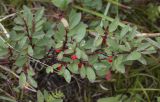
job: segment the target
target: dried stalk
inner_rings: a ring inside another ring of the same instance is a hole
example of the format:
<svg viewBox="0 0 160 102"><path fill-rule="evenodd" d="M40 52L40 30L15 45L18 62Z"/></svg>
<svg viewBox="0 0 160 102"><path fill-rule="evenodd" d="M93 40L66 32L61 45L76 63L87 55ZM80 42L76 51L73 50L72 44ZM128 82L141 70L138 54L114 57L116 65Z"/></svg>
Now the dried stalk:
<svg viewBox="0 0 160 102"><path fill-rule="evenodd" d="M141 33L134 35L137 37L146 37L150 38L155 37L160 37L160 33ZM89 30L89 34L93 36L96 36L98 34L95 32L90 32Z"/></svg>
<svg viewBox="0 0 160 102"><path fill-rule="evenodd" d="M136 37L159 37L160 35L160 33L139 33L141 34L137 34Z"/></svg>

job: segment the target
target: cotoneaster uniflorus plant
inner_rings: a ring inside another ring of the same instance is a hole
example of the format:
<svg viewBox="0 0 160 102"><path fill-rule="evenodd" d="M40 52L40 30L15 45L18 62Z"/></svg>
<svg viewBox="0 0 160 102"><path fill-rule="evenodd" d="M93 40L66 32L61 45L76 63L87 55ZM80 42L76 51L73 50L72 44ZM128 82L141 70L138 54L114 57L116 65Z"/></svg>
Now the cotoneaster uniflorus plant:
<svg viewBox="0 0 160 102"><path fill-rule="evenodd" d="M17 74L19 74L19 87L22 88L28 86L34 89L38 87L36 80L33 78L36 76L37 70L34 70L38 67L36 65L41 66L37 69L40 71L45 70L47 74L57 74L62 77L69 83L77 75L83 78L87 78L90 82L94 83L97 78L104 79L104 78L108 81L112 80L112 73L118 73L125 74L127 67L125 66L131 66L135 61L145 65L147 64L145 57L148 54L156 53L157 48L156 43L143 37L137 37L136 35L138 32L136 28L129 25L122 24L118 18L111 20L103 20L97 21L97 24L93 26L92 22L82 21L82 13L73 8L72 10L61 16L58 16L57 21L53 22L49 20L44 16L45 11L44 7L38 10L32 10L26 6L24 6L23 11L18 14L14 20L14 25L13 29L9 33L11 37L7 39L3 38L7 41L7 44L1 40L0 51L1 51L0 56L4 57L8 59L12 62L14 68Z"/></svg>

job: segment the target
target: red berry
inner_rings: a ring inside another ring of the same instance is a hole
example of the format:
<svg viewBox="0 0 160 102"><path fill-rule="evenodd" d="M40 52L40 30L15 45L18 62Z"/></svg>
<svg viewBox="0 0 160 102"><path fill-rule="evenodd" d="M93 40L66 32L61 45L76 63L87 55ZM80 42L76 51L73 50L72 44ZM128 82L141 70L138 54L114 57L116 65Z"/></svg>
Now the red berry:
<svg viewBox="0 0 160 102"><path fill-rule="evenodd" d="M71 58L73 60L75 60L79 58L75 55L72 55Z"/></svg>
<svg viewBox="0 0 160 102"><path fill-rule="evenodd" d="M59 70L63 69L62 68L62 65L60 65L56 68Z"/></svg>
<svg viewBox="0 0 160 102"><path fill-rule="evenodd" d="M81 68L82 67L82 63L79 63L78 66L78 68Z"/></svg>
<svg viewBox="0 0 160 102"><path fill-rule="evenodd" d="M114 57L112 56L108 56L109 59L112 59Z"/></svg>
<svg viewBox="0 0 160 102"><path fill-rule="evenodd" d="M60 49L56 49L55 51L56 53L60 53L62 51Z"/></svg>
<svg viewBox="0 0 160 102"><path fill-rule="evenodd" d="M107 81L111 80L112 75L111 71L108 71L106 74L105 78Z"/></svg>
<svg viewBox="0 0 160 102"><path fill-rule="evenodd" d="M109 61L107 62L112 63L112 60L110 59L107 60Z"/></svg>

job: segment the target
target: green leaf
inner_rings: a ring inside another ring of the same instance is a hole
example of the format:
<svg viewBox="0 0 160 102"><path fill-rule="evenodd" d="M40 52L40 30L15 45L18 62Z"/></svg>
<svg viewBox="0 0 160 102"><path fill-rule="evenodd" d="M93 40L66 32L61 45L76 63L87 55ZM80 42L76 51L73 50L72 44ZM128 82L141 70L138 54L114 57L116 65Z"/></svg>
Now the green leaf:
<svg viewBox="0 0 160 102"><path fill-rule="evenodd" d="M7 43L6 45L5 41L3 41L0 37L0 48L8 48Z"/></svg>
<svg viewBox="0 0 160 102"><path fill-rule="evenodd" d="M39 89L37 92L37 102L44 102L44 97L41 91Z"/></svg>
<svg viewBox="0 0 160 102"><path fill-rule="evenodd" d="M137 60L140 62L145 65L147 65L147 61L144 59L145 58L141 56L141 58Z"/></svg>
<svg viewBox="0 0 160 102"><path fill-rule="evenodd" d="M119 64L118 66L117 64L116 70L121 73L125 73L125 68L124 64Z"/></svg>
<svg viewBox="0 0 160 102"><path fill-rule="evenodd" d="M96 78L96 76L94 70L92 68L88 67L87 69L86 67L86 71L87 77L90 82L94 82Z"/></svg>
<svg viewBox="0 0 160 102"><path fill-rule="evenodd" d="M85 46L86 45L86 41L84 40L81 41L79 47L80 45L80 48Z"/></svg>
<svg viewBox="0 0 160 102"><path fill-rule="evenodd" d="M35 32L37 32L41 30L43 26L43 25L46 21L45 17L44 19L37 21L35 25Z"/></svg>
<svg viewBox="0 0 160 102"><path fill-rule="evenodd" d="M88 55L84 52L86 51L82 51L81 49L81 57L84 61L88 61Z"/></svg>
<svg viewBox="0 0 160 102"><path fill-rule="evenodd" d="M35 14L35 20L36 22L40 20L43 16L44 12L44 8L42 6L42 8L38 10Z"/></svg>
<svg viewBox="0 0 160 102"><path fill-rule="evenodd" d="M64 73L64 77L67 82L70 83L71 79L71 75L69 71L66 69L65 69Z"/></svg>
<svg viewBox="0 0 160 102"><path fill-rule="evenodd" d="M109 38L108 40L108 44L110 48L111 46L111 49L116 50L118 50L119 46L119 45L115 39L113 39Z"/></svg>
<svg viewBox="0 0 160 102"><path fill-rule="evenodd" d="M26 77L24 73L21 73L19 77L19 85L22 89L25 85L26 83Z"/></svg>
<svg viewBox="0 0 160 102"><path fill-rule="evenodd" d="M81 13L76 13L75 9L74 11L73 9L69 15L69 28L71 29L75 27L77 25L78 25L81 19Z"/></svg>
<svg viewBox="0 0 160 102"><path fill-rule="evenodd" d="M126 41L124 42L126 47L128 50L129 52L131 50L131 46L129 42Z"/></svg>
<svg viewBox="0 0 160 102"><path fill-rule="evenodd" d="M63 56L64 52L60 52L57 56L57 59L60 60L64 57Z"/></svg>
<svg viewBox="0 0 160 102"><path fill-rule="evenodd" d="M121 73L125 73L125 67L123 62L125 61L125 56L124 55L120 55L115 59L114 59L112 67L114 71L115 70Z"/></svg>
<svg viewBox="0 0 160 102"><path fill-rule="evenodd" d="M67 7L70 2L70 0L51 0L54 5L59 8L63 10Z"/></svg>
<svg viewBox="0 0 160 102"><path fill-rule="evenodd" d="M68 63L73 62L73 60L69 57L63 57L63 59L61 61Z"/></svg>
<svg viewBox="0 0 160 102"><path fill-rule="evenodd" d="M18 41L25 37L25 34L17 34L16 31L12 30L14 31L9 32L11 33L10 38L11 36L10 40L14 41ZM0 41L0 43L1 43L1 42Z"/></svg>
<svg viewBox="0 0 160 102"><path fill-rule="evenodd" d="M43 27L42 24L40 26L36 26L35 28L35 32L41 31ZM44 23L44 22L43 21L43 23ZM38 25L38 24L37 23L37 25Z"/></svg>
<svg viewBox="0 0 160 102"><path fill-rule="evenodd" d="M56 49L61 48L63 45L63 41L59 42L55 45L55 47Z"/></svg>
<svg viewBox="0 0 160 102"><path fill-rule="evenodd" d="M14 26L13 29L17 31L24 31L24 27L22 26Z"/></svg>
<svg viewBox="0 0 160 102"><path fill-rule="evenodd" d="M103 40L104 39L100 36L97 36L94 41L94 43L93 43L95 47L97 47L101 45Z"/></svg>
<svg viewBox="0 0 160 102"><path fill-rule="evenodd" d="M96 28L97 33L101 36L104 36L105 35L104 32L103 28L99 26L97 27Z"/></svg>
<svg viewBox="0 0 160 102"><path fill-rule="evenodd" d="M40 47L36 46L34 48L34 58L40 59L44 58L44 57L46 53L46 49L45 51L44 47Z"/></svg>
<svg viewBox="0 0 160 102"><path fill-rule="evenodd" d="M131 30L128 35L127 35L129 40L132 41L136 35L137 33L137 27L135 25Z"/></svg>
<svg viewBox="0 0 160 102"><path fill-rule="evenodd" d="M55 40L58 42L60 42L64 40L65 38L66 31L64 25L61 23L57 25L58 30L54 35Z"/></svg>
<svg viewBox="0 0 160 102"><path fill-rule="evenodd" d="M145 54L149 54L156 53L156 50L154 46L151 46L140 53Z"/></svg>
<svg viewBox="0 0 160 102"><path fill-rule="evenodd" d="M76 55L80 60L81 56L81 50L78 48L76 48Z"/></svg>
<svg viewBox="0 0 160 102"><path fill-rule="evenodd" d="M23 37L18 43L20 48L22 48L25 44L27 40L27 37Z"/></svg>
<svg viewBox="0 0 160 102"><path fill-rule="evenodd" d="M70 54L74 52L74 50L72 49L68 49L64 51L64 54Z"/></svg>
<svg viewBox="0 0 160 102"><path fill-rule="evenodd" d="M69 70L73 73L78 74L78 64L76 63L72 63L74 64L70 64L68 67Z"/></svg>
<svg viewBox="0 0 160 102"><path fill-rule="evenodd" d="M84 38L86 33L86 29L87 25L81 22L82 23L80 23L75 27L69 31L68 35L69 37L74 36L74 39L78 42L79 42Z"/></svg>
<svg viewBox="0 0 160 102"><path fill-rule="evenodd" d="M28 48L28 54L31 56L33 56L33 52L34 53L32 48L33 47L29 45Z"/></svg>
<svg viewBox="0 0 160 102"><path fill-rule="evenodd" d="M85 37L87 25L81 22L79 27L80 27L77 32L75 36L74 35L74 39L78 42L79 42Z"/></svg>
<svg viewBox="0 0 160 102"><path fill-rule="evenodd" d="M32 27L33 15L30 9L31 8L26 7L28 6L23 6L24 11L23 14L24 12L24 17L28 27L31 28Z"/></svg>
<svg viewBox="0 0 160 102"><path fill-rule="evenodd" d="M120 33L120 37L122 38L126 35L129 30L129 25L125 25L125 28L124 26Z"/></svg>
<svg viewBox="0 0 160 102"><path fill-rule="evenodd" d="M151 46L151 44L149 43L141 43L138 47L136 51L142 51Z"/></svg>
<svg viewBox="0 0 160 102"><path fill-rule="evenodd" d="M28 78L28 82L34 87L37 88L37 82L30 76L26 77Z"/></svg>
<svg viewBox="0 0 160 102"><path fill-rule="evenodd" d="M4 56L8 54L8 49L4 48L1 49L0 47L0 56Z"/></svg>
<svg viewBox="0 0 160 102"><path fill-rule="evenodd" d="M113 32L118 28L119 20L117 17L109 26L109 32Z"/></svg>
<svg viewBox="0 0 160 102"><path fill-rule="evenodd" d="M151 54L156 53L156 50L149 50L141 52L143 54Z"/></svg>
<svg viewBox="0 0 160 102"><path fill-rule="evenodd" d="M48 74L53 72L53 68L50 66L49 65L46 69L46 73Z"/></svg>
<svg viewBox="0 0 160 102"><path fill-rule="evenodd" d="M149 38L146 38L147 41L151 44L155 46L160 49L160 47L159 43Z"/></svg>
<svg viewBox="0 0 160 102"><path fill-rule="evenodd" d="M21 17L16 17L14 20L15 23L19 25L24 25L24 22Z"/></svg>
<svg viewBox="0 0 160 102"><path fill-rule="evenodd" d="M96 75L100 77L105 77L105 76L107 72L108 70L109 72L109 68L103 68L99 70L96 70Z"/></svg>
<svg viewBox="0 0 160 102"><path fill-rule="evenodd" d="M89 61L87 61L91 64L93 64L97 62L98 60L98 55L92 55L94 56L89 56Z"/></svg>
<svg viewBox="0 0 160 102"><path fill-rule="evenodd" d="M36 41L38 38L38 40L43 38L45 36L44 32L35 32L32 37L32 38L36 38Z"/></svg>
<svg viewBox="0 0 160 102"><path fill-rule="evenodd" d="M30 68L28 70L28 75L30 76L34 76L35 74L35 73L32 67L30 65Z"/></svg>
<svg viewBox="0 0 160 102"><path fill-rule="evenodd" d="M16 60L15 65L19 66L17 67L21 67L27 62L27 58L24 56L20 55Z"/></svg>
<svg viewBox="0 0 160 102"><path fill-rule="evenodd" d="M137 52L138 51L134 51L132 52L127 56L126 60L139 60L137 59L141 58L141 53Z"/></svg>
<svg viewBox="0 0 160 102"><path fill-rule="evenodd" d="M103 20L102 23L103 23L103 27L106 28L109 26L109 21L105 20Z"/></svg>
<svg viewBox="0 0 160 102"><path fill-rule="evenodd" d="M102 63L96 63L93 65L96 70L101 70L102 68L106 68L106 65Z"/></svg>
<svg viewBox="0 0 160 102"><path fill-rule="evenodd" d="M53 65L52 64L53 69L55 69L61 65L62 64L57 63Z"/></svg>
<svg viewBox="0 0 160 102"><path fill-rule="evenodd" d="M129 48L124 45L119 45L119 49L123 51L130 51L130 48Z"/></svg>
<svg viewBox="0 0 160 102"><path fill-rule="evenodd" d="M86 72L86 68L83 66L84 67L80 68L80 74L81 78L85 78L87 74Z"/></svg>
<svg viewBox="0 0 160 102"><path fill-rule="evenodd" d="M78 48L76 48L76 56L78 56L79 60L81 57L84 61L88 61L88 55L84 52L86 51L83 51Z"/></svg>

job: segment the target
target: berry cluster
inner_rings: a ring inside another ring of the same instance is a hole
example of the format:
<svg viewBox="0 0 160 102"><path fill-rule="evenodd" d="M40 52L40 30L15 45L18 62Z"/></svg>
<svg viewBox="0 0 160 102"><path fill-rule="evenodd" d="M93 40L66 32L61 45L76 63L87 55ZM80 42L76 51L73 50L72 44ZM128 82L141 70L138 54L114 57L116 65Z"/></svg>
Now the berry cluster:
<svg viewBox="0 0 160 102"><path fill-rule="evenodd" d="M77 55L72 55L69 57L73 60L77 60L78 59ZM56 48L55 53L58 54L63 51L61 49L57 49ZM57 68L57 70L61 70L63 65L65 64L60 64ZM48 58L52 58L52 54L51 56L48 56ZM51 51L52 50L47 51L50 53ZM81 64L79 67L82 66Z"/></svg>
<svg viewBox="0 0 160 102"><path fill-rule="evenodd" d="M107 81L110 81L112 76L111 70L110 70L108 71L107 72L105 78ZM77 60L78 58L78 56L74 54L69 57L73 60ZM113 62L112 58L113 60L113 56L108 56L107 60L110 64L111 63ZM55 53L59 54L62 50L61 49L57 49L56 48ZM62 68L63 64L61 64L57 67L57 71L58 69L60 71ZM78 63L78 68L81 68L83 65L83 63L81 62ZM50 51L49 50L49 52L50 52Z"/></svg>
<svg viewBox="0 0 160 102"><path fill-rule="evenodd" d="M109 56L107 60L108 60L109 63L112 63L112 58L114 57L110 56Z"/></svg>

